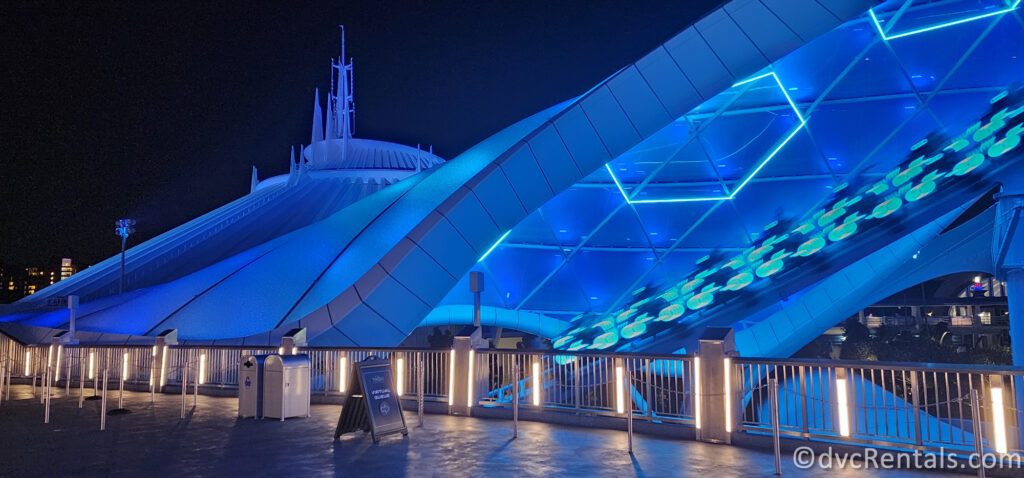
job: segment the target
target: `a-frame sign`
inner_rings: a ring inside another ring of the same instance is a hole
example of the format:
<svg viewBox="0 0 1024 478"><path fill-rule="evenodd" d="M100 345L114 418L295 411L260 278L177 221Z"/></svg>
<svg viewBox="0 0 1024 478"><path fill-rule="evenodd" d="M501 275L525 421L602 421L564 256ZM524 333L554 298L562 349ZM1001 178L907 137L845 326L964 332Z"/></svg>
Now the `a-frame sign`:
<svg viewBox="0 0 1024 478"><path fill-rule="evenodd" d="M335 439L346 433L358 431L371 431L374 443L379 443L382 436L394 433L409 434L395 389L390 360L379 360L376 356L370 356L365 360L356 364L356 373L352 374L347 388L349 395L344 403L334 436Z"/></svg>

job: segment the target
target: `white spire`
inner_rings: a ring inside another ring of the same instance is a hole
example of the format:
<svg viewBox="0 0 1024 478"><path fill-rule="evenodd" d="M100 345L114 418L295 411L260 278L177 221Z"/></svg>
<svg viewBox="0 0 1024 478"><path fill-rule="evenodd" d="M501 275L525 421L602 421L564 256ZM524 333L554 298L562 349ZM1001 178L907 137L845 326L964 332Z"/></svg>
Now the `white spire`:
<svg viewBox="0 0 1024 478"><path fill-rule="evenodd" d="M335 105L335 124L337 129L336 138L351 139L354 129L353 69L353 64L350 58L346 58L346 51L344 27L342 24L342 53L337 62L332 61L332 82Z"/></svg>
<svg viewBox="0 0 1024 478"><path fill-rule="evenodd" d="M295 150L293 145L290 152L289 166L288 177L289 175L288 184L291 185L295 184L297 179L297 169L296 165Z"/></svg>
<svg viewBox="0 0 1024 478"><path fill-rule="evenodd" d="M323 123L322 112L319 100L319 90L317 87L315 94L313 118L311 145L324 139Z"/></svg>

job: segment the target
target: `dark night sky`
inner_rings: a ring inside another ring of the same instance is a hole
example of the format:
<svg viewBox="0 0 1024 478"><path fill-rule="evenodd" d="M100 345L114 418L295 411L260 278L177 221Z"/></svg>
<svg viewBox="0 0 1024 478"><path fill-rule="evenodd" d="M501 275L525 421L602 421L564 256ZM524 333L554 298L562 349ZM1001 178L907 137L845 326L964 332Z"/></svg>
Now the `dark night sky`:
<svg viewBox="0 0 1024 478"><path fill-rule="evenodd" d="M340 54L340 24L346 24L349 56L355 57L356 136L411 144L434 144L436 154L449 159L503 127L552 104L579 94L664 41L722 0L528 2L427 2L369 1L324 2L12 2L0 5L0 264L55 266L59 257L72 257L81 268L115 253L119 247L112 223L127 215L140 221L132 243L143 241L249 192L251 165L259 167L261 178L286 172L289 145L309 142L314 87L328 88L330 57Z"/></svg>

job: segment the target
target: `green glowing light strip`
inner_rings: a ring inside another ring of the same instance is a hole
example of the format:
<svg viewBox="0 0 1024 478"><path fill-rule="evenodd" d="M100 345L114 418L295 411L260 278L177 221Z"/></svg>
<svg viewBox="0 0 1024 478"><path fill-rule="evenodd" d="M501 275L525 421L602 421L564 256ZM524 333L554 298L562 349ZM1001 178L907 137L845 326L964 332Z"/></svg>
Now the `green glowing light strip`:
<svg viewBox="0 0 1024 478"><path fill-rule="evenodd" d="M1016 0L1013 4L1005 8L996 11L952 21L929 26L893 35L887 35L883 29L873 9L868 10L869 15L877 30L883 39L887 41L952 26L1007 13L1016 10L1020 5L1023 0Z"/></svg>
<svg viewBox="0 0 1024 478"><path fill-rule="evenodd" d="M645 199L635 200L631 199L610 167L606 162L605 167L619 191L628 204L645 204L714 201L732 200L754 177L796 134L799 130L805 126L806 121L778 77L773 71L735 83L732 87L738 87L768 77L772 77L799 120L799 124L789 132L787 136L761 161L753 171L746 175L737 188L726 196L691 197L656 199Z"/></svg>

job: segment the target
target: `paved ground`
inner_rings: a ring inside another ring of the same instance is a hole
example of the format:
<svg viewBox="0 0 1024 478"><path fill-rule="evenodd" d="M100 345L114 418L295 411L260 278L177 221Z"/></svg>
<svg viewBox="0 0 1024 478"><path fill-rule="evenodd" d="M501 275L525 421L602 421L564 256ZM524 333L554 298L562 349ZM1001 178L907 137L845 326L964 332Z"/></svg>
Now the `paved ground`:
<svg viewBox="0 0 1024 478"><path fill-rule="evenodd" d="M158 394L156 404L150 404L148 393L127 393L126 405L133 414L108 417L106 432L99 431L99 401L89 401L79 410L77 397L53 399L50 424L43 424L43 409L38 399L31 399L29 386L15 385L11 401L0 405L0 476L206 476L262 476L286 474L291 477L320 476L486 476L490 477L513 476L650 476L773 476L772 454L729 446L634 436L635 456L627 455L625 432L566 427L534 422L520 422L520 437L512 441L509 421L427 415L424 428L415 428L416 416L407 412L410 436L392 435L375 446L368 434L356 433L334 443L333 432L341 407L337 405L313 405L312 418L256 421L236 419L237 399L201 396L185 420L180 420L180 396ZM860 470L798 471L788 456L784 456L784 476L929 476L921 473L867 472Z"/></svg>

